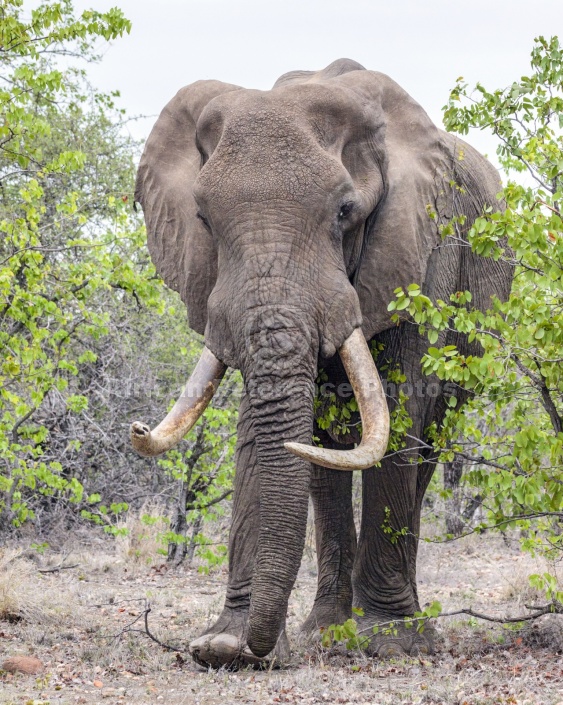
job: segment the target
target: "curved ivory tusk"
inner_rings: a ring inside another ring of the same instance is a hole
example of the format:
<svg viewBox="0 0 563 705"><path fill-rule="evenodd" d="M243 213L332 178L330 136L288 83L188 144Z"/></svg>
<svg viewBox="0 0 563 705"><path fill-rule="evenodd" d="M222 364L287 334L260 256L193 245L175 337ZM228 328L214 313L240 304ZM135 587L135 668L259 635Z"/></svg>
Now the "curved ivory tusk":
<svg viewBox="0 0 563 705"><path fill-rule="evenodd" d="M146 424L139 422L132 422L130 429L130 436L132 445L139 454L145 456L156 456L172 448L185 436L198 420L211 400L225 373L227 367L221 362L205 347L197 364L182 394L166 417L152 432Z"/></svg>
<svg viewBox="0 0 563 705"><path fill-rule="evenodd" d="M285 448L296 455L318 465L337 470L357 470L370 468L382 458L386 450L389 438L389 412L385 396L377 370L362 331L358 328L354 330L339 350L340 355L352 386L361 416L362 426L362 441L355 449L344 451L320 448L293 442L284 443Z"/></svg>

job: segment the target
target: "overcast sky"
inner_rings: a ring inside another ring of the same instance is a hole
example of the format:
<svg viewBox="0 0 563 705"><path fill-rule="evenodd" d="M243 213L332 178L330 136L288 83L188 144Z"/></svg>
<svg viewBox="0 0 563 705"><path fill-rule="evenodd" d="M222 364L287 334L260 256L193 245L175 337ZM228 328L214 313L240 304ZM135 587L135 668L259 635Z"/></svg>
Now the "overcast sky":
<svg viewBox="0 0 563 705"><path fill-rule="evenodd" d="M129 113L153 116L130 128L136 137L146 137L159 111L180 87L196 80L212 78L251 88L269 89L279 75L293 69L320 69L337 58L348 57L361 63L367 68L387 73L420 102L436 123L441 124L441 110L457 77L462 76L472 85L479 80L490 88L504 87L529 71L529 56L535 35L563 37L563 0L300 0L75 0L75 8L103 10L118 5L133 24L131 34L108 45L102 64L88 69L93 82L100 90L120 89L123 105ZM492 144L473 134L467 140L483 151L492 151Z"/></svg>

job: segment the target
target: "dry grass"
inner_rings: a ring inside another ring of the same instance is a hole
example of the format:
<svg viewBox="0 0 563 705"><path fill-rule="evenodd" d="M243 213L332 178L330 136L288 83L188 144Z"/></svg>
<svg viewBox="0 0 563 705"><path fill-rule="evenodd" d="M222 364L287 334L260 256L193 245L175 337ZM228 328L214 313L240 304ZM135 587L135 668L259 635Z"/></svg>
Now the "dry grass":
<svg viewBox="0 0 563 705"><path fill-rule="evenodd" d="M169 529L169 521L163 506L153 501L146 501L138 511L128 510L126 521L118 528L125 528L128 532L123 536L119 536L116 540L116 554L130 565L138 567L150 566L163 560L162 550L166 547L161 535Z"/></svg>
<svg viewBox="0 0 563 705"><path fill-rule="evenodd" d="M0 620L44 626L56 624L60 627L71 619L74 611L73 596L69 594L63 596L59 591L51 589L50 581L39 574L33 562L23 557L21 550L8 549L0 553Z"/></svg>
<svg viewBox="0 0 563 705"><path fill-rule="evenodd" d="M132 555L124 542L115 556L74 552L68 562L81 564L75 569L40 576L32 562L14 554L1 556L0 580L10 572L11 576L0 583L1 604L10 605L3 615L19 614L20 622L0 621L0 647L7 657L32 652L46 664L45 676L39 683L32 677L2 675L1 705L40 701L55 705L113 703L166 703L172 705L213 705L287 703L303 705L322 703L390 705L428 703L436 705L552 705L563 702L563 663L557 649L563 648L563 616L556 615L549 623L518 632L460 618L439 620L442 639L438 656L380 661L338 647L329 651L297 643L297 627L311 608L316 580L314 561L305 558L289 606L288 631L294 647L291 666L280 671L205 672L194 665L185 652L188 643L216 617L222 607L226 570L205 577L193 569L164 570ZM534 561L506 547L499 538L483 537L445 545L426 544L421 551L421 591L423 601L439 598L445 609L467 606L501 614L519 612L525 591L524 576L538 569ZM158 638L185 651L180 657L149 640L142 630L145 601L150 601L149 627ZM60 557L54 556L49 563L59 565ZM10 593L11 580L17 589Z"/></svg>
<svg viewBox="0 0 563 705"><path fill-rule="evenodd" d="M22 591L24 586L29 583L31 569L28 563L20 559L21 551L11 550L6 550L0 553L0 620L12 622L17 621L23 618L27 607L25 597L22 598Z"/></svg>

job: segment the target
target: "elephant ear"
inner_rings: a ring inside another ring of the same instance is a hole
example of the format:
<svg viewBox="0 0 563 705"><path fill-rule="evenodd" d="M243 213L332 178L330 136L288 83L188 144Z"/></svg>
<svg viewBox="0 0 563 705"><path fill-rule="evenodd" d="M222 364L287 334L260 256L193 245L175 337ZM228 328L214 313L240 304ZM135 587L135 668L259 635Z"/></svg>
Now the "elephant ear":
<svg viewBox="0 0 563 705"><path fill-rule="evenodd" d="M363 330L367 339L393 325L386 306L395 298L394 289L416 283L423 288L429 259L433 249L441 242L437 226L445 207L445 200L451 189L448 184L452 170L452 156L440 132L419 104L386 75L370 71L358 72L348 75L350 87L361 94L377 128L359 147L364 151L361 158L353 161L359 165L360 174L351 174L356 181L359 177L369 180L370 163L383 177L383 195L366 223L361 257L354 276L354 284L359 297L363 319Z"/></svg>
<svg viewBox="0 0 563 705"><path fill-rule="evenodd" d="M168 286L179 293L188 310L189 324L196 332L203 334L207 319L207 300L217 278L217 255L212 239L197 215L197 206L192 191L202 160L196 142L196 125L202 111L213 98L224 93L241 89L237 86L215 81L200 81L181 89L162 111L147 140L137 173L135 200L141 204L145 216L149 251L158 272Z"/></svg>

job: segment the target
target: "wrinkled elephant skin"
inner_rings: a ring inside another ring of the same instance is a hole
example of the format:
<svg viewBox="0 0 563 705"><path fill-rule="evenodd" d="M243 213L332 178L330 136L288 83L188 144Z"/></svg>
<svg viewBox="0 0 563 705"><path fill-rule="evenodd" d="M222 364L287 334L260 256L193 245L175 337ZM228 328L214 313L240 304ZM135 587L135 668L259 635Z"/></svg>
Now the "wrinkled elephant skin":
<svg viewBox="0 0 563 705"><path fill-rule="evenodd" d="M139 451L150 456L172 447L203 411L227 366L242 370L245 387L239 414L232 526L229 543L229 578L224 611L216 623L190 645L195 661L212 667L250 665L287 659L286 610L303 551L309 496L313 499L319 572L316 602L302 629L307 635L351 617L353 605L362 608L361 628L411 615L420 609L416 583L416 557L422 500L435 466L431 454L424 450L429 426L443 422L446 391L436 378L423 378L420 362L428 343L402 311L400 325L393 322L387 308L396 288L416 283L428 298L447 300L452 293L470 288L475 306L487 310L492 296L507 297L512 273L505 264L475 256L463 238L484 207L499 210L500 181L494 168L470 146L436 128L422 108L388 77L342 58L319 72L296 71L282 76L270 91L249 90L216 81L199 81L180 90L162 112L149 137L139 167L135 197L144 210L151 256L166 284L179 292L187 307L191 328L205 336L205 351L184 396L154 432L141 422L132 426L132 439ZM314 417L333 397L314 396L319 367L338 403L356 393L365 438L359 439L357 419L346 434L319 428ZM435 633L401 629L394 634L381 630L371 637L368 653L378 657L432 652ZM403 449L380 460L387 443L388 415L396 406L400 390L384 376L399 369L406 378L405 410L413 421ZM361 531L357 538L353 520L351 474L341 470L363 468ZM479 351L462 336L443 332L435 345L455 345L467 355ZM451 240L444 244L439 227L462 213L466 217ZM364 341L372 342L387 401ZM310 449L314 434L323 448ZM461 404L465 393L455 390Z"/></svg>

